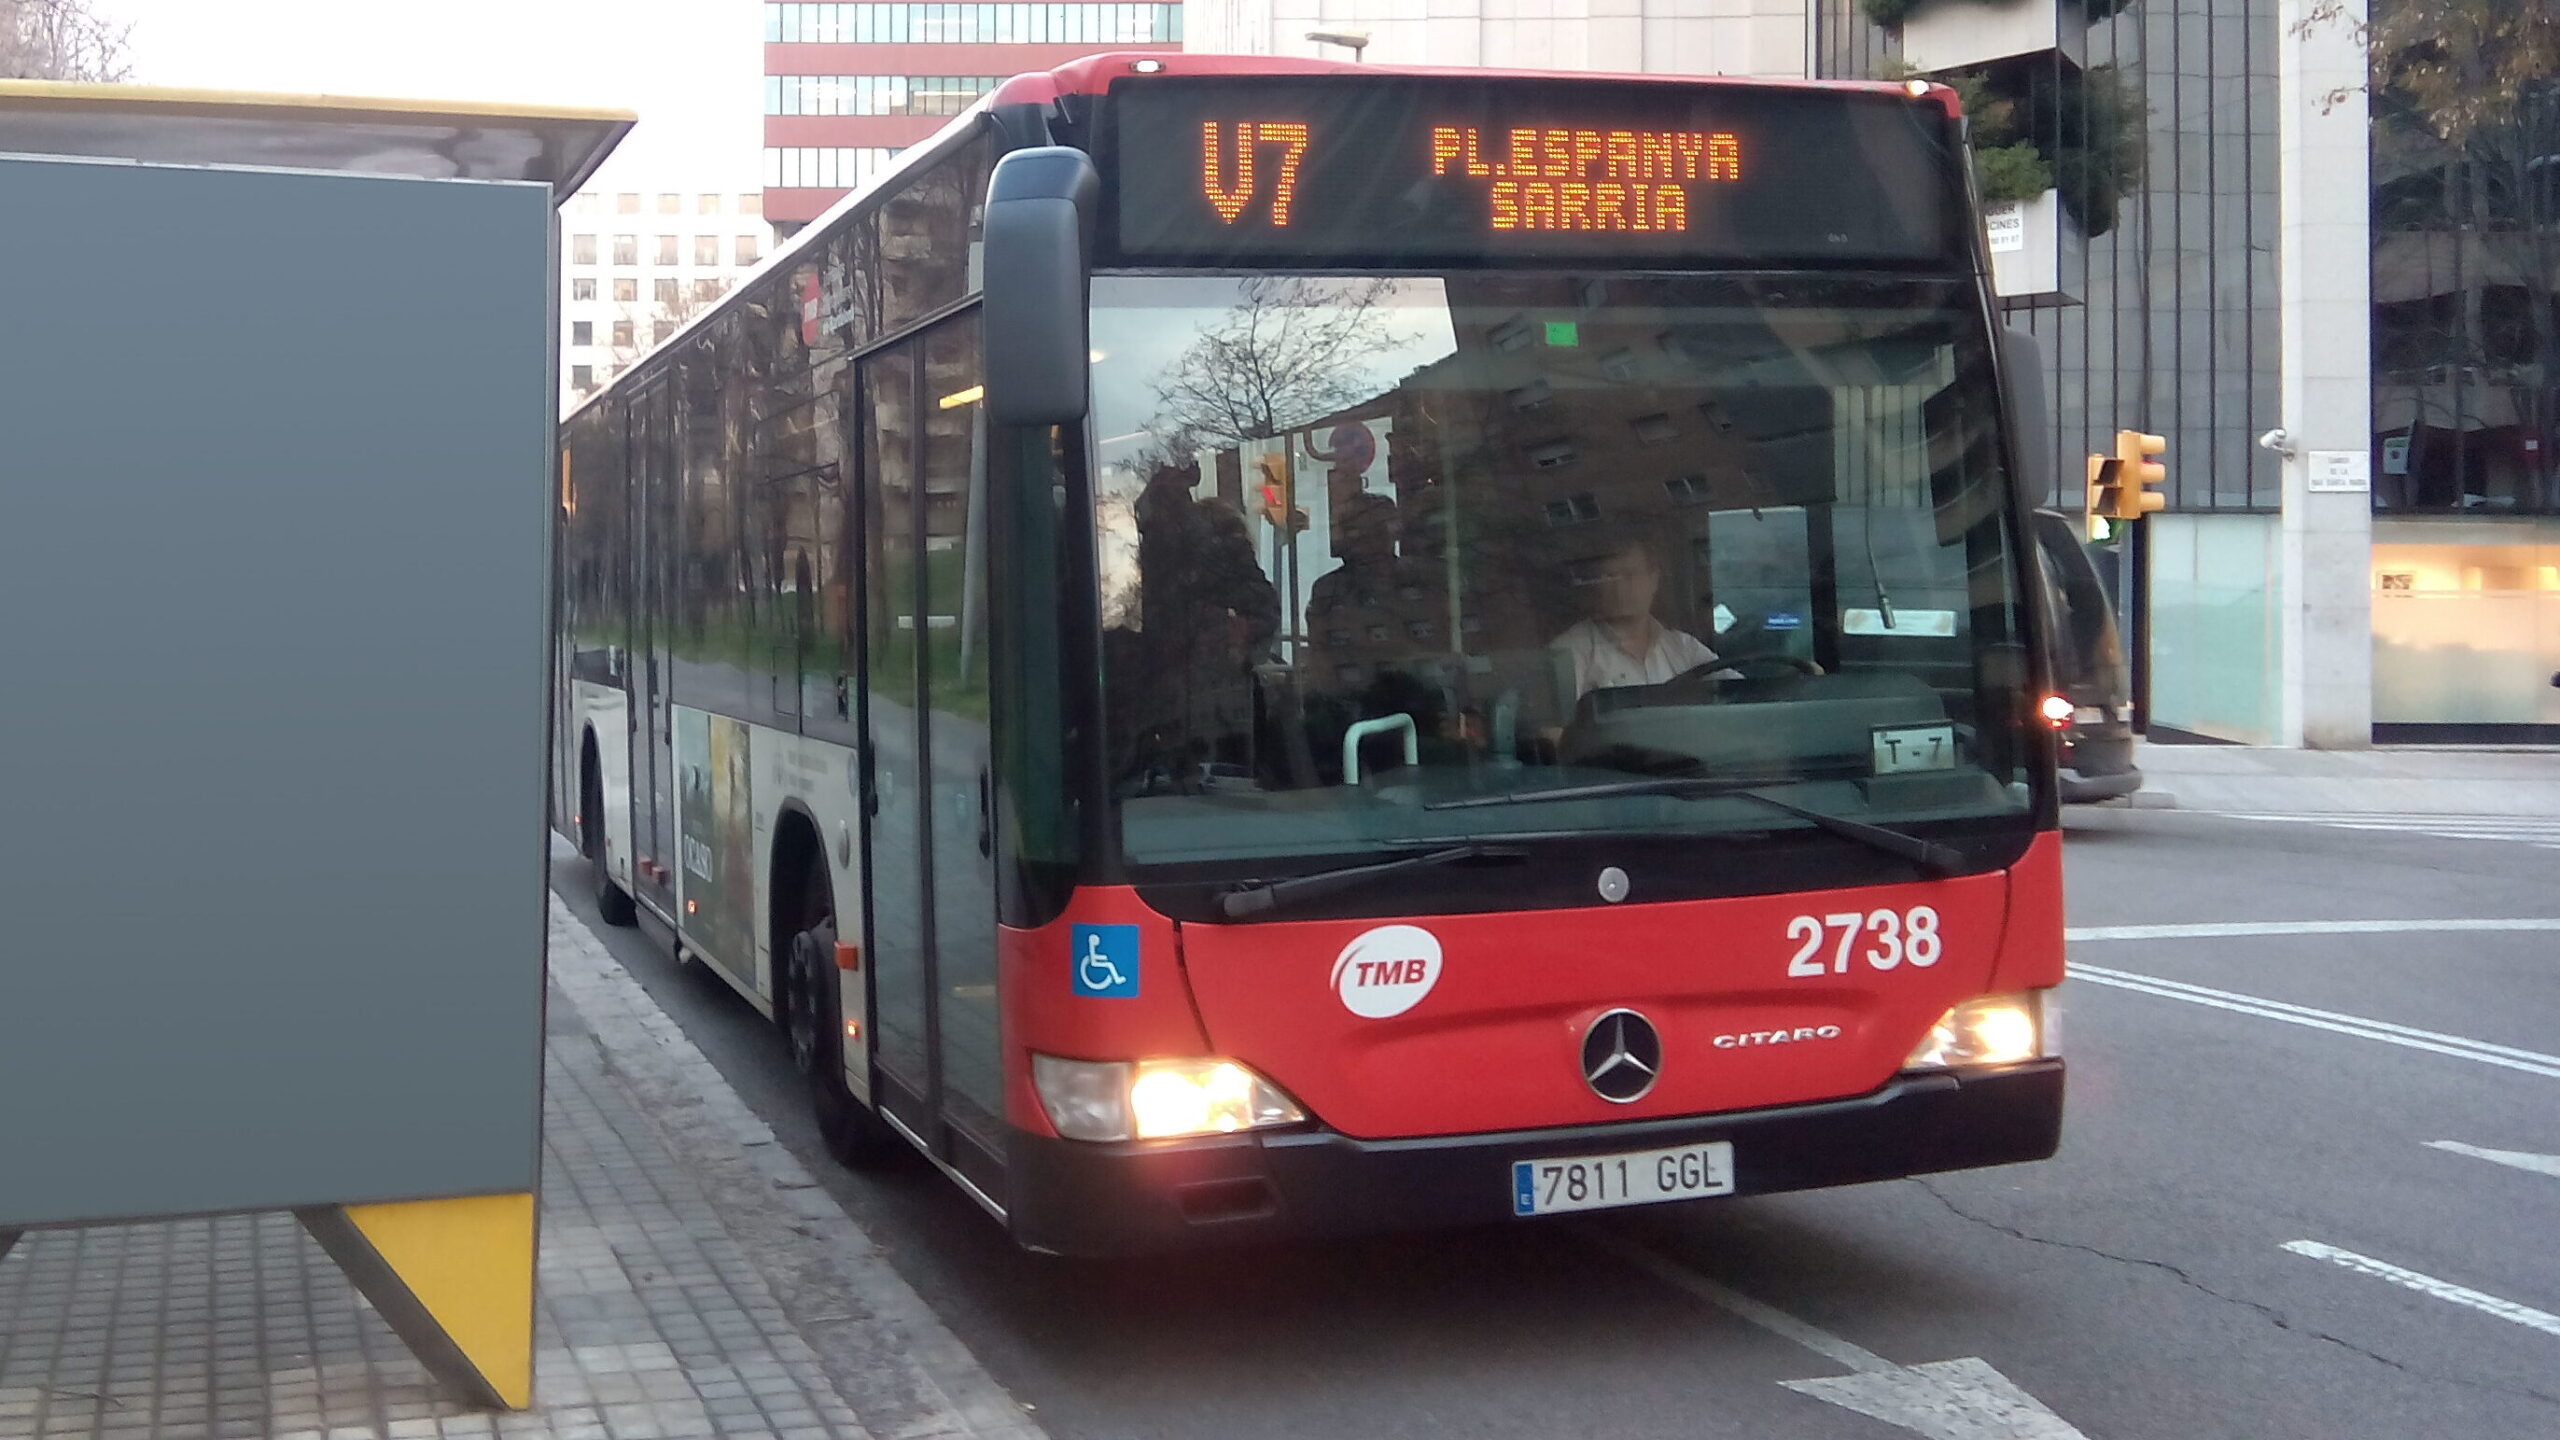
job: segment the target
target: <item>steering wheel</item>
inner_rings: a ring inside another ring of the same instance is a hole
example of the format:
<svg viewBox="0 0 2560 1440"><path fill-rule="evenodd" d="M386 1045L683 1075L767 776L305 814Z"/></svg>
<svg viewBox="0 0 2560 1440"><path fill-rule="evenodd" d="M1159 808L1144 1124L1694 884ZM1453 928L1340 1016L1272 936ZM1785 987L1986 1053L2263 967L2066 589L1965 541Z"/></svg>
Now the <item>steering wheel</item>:
<svg viewBox="0 0 2560 1440"><path fill-rule="evenodd" d="M1761 678L1770 674L1821 675L1825 673L1816 662L1783 653L1765 652L1746 656L1720 658L1702 663L1674 677L1671 683L1698 683L1714 677L1720 672L1730 670L1745 678Z"/></svg>

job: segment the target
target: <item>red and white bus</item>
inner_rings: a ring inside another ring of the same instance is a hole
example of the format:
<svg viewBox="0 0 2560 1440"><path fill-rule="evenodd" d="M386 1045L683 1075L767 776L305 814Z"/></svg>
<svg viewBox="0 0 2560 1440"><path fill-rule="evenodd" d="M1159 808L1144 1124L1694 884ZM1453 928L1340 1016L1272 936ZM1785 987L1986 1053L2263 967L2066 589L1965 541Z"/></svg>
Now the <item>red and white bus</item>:
<svg viewBox="0 0 2560 1440"><path fill-rule="evenodd" d="M1468 1222L1839 1184L2044 1158L2057 1146L2063 1089L2048 1001L2063 972L2055 759L2028 493L2031 363L1996 325L1959 114L1942 87L1389 69L1260 58L1108 54L1011 80L783 247L759 273L574 413L563 441L557 817L590 860L605 918L646 923L778 1020L836 1152L855 1163L912 1145L1035 1250L1108 1254L1242 1237Z"/></svg>

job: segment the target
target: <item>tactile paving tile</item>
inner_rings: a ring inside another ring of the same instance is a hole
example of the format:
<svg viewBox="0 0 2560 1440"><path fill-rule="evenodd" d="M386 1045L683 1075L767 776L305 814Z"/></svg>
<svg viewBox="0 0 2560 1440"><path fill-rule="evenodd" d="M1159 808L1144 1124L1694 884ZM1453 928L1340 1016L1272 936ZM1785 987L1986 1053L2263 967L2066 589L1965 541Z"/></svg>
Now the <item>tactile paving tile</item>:
<svg viewBox="0 0 2560 1440"><path fill-rule="evenodd" d="M535 1408L519 1415L478 1413L445 1396L291 1216L276 1214L29 1233L0 1265L0 1440L444 1440L555 1437L559 1440L869 1440L762 1277L729 1236L715 1207L642 1113L620 1095L601 1055L580 1030L556 1022L567 1003L558 995L547 1074Z"/></svg>

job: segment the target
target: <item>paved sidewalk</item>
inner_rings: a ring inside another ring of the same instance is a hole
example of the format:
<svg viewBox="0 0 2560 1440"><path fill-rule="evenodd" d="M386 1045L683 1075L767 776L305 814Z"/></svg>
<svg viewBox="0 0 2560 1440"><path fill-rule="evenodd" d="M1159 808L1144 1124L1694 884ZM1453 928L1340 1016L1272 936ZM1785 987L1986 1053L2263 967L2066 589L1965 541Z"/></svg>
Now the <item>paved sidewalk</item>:
<svg viewBox="0 0 2560 1440"><path fill-rule="evenodd" d="M2477 749L2393 747L2351 751L2295 750L2249 746L2144 744L2135 757L2154 805L2173 802L2176 808L2229 814L2314 815L2560 817L2560 749Z"/></svg>
<svg viewBox="0 0 2560 1440"><path fill-rule="evenodd" d="M607 1440L1040 1438L1037 1430L602 945L554 900L553 911L535 1408L512 1416L473 1411L447 1398L287 1214L30 1233L0 1265L0 1438L115 1440L416 1440L514 1436Z"/></svg>

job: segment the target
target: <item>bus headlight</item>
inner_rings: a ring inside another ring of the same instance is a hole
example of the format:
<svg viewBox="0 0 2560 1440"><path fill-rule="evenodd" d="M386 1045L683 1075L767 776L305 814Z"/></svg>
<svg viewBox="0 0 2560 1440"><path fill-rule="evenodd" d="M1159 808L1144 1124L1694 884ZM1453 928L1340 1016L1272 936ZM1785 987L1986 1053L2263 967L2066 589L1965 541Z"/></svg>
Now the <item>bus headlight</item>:
<svg viewBox="0 0 2560 1440"><path fill-rule="evenodd" d="M1940 1018L1903 1064L1906 1069L2008 1064L2038 1058L2048 1051L2042 991L2012 994L1977 997L1953 1007Z"/></svg>
<svg viewBox="0 0 2560 1440"><path fill-rule="evenodd" d="M1223 1133L1303 1122L1305 1114L1286 1094L1247 1067L1223 1058L1099 1062L1070 1060L1035 1054L1032 1058L1033 1083L1051 1123L1063 1138L1092 1141L1166 1138Z"/></svg>

